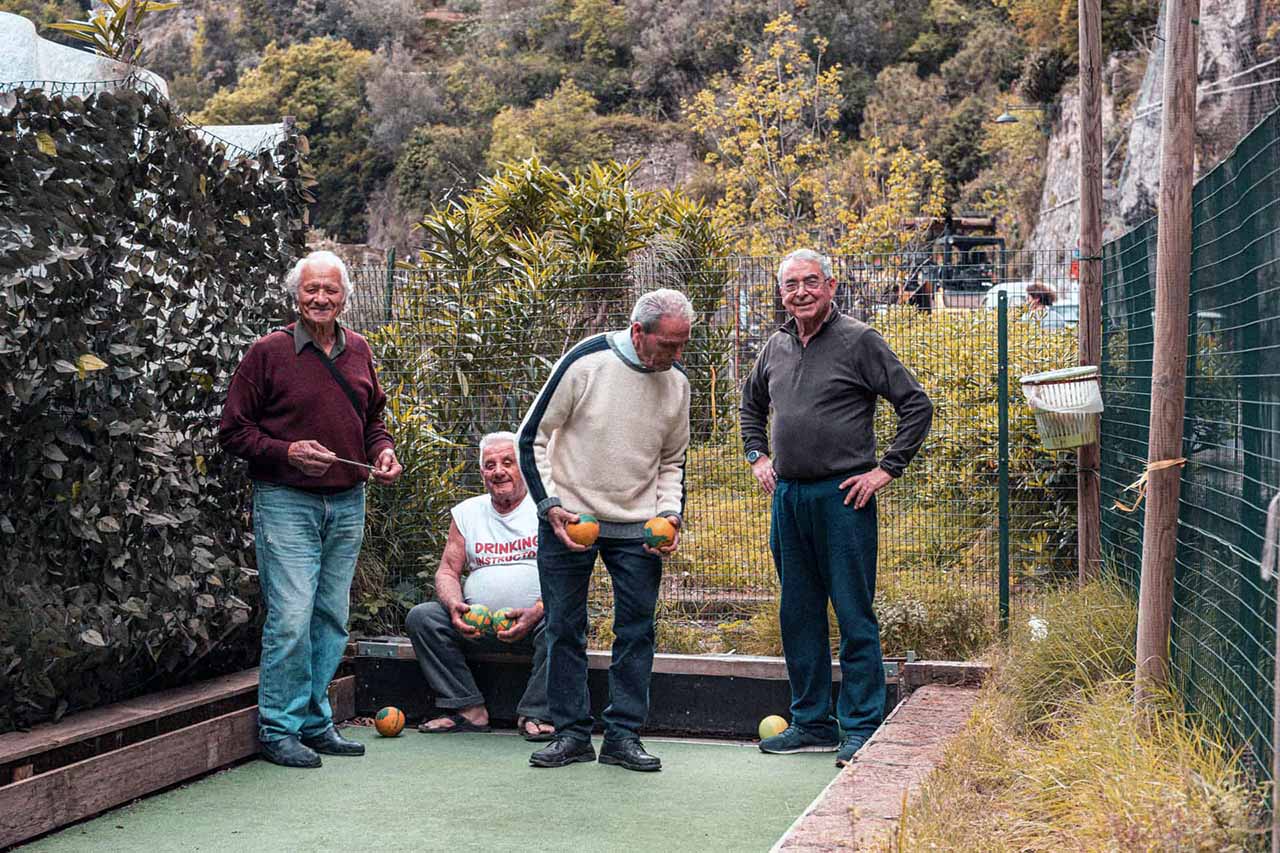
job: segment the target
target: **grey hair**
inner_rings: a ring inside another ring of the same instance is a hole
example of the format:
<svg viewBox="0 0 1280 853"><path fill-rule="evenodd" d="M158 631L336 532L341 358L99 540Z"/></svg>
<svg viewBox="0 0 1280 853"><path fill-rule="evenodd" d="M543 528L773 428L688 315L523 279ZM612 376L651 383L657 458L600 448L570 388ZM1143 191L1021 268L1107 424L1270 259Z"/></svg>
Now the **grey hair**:
<svg viewBox="0 0 1280 853"><path fill-rule="evenodd" d="M285 287L290 296L296 298L304 266L312 262L323 262L333 265L339 270L340 278L344 288L346 300L352 296L354 289L345 262L336 254L327 250L316 250L298 260L285 277Z"/></svg>
<svg viewBox="0 0 1280 853"><path fill-rule="evenodd" d="M694 321L694 313L691 303L683 293L669 288L661 288L646 293L638 298L631 313L630 319L632 323L639 323L645 332L652 332L661 317L668 316L679 317L692 325Z"/></svg>
<svg viewBox="0 0 1280 853"><path fill-rule="evenodd" d="M493 445L510 442L514 446L518 446L518 438L513 432L507 431L499 431L486 434L481 439L479 443L479 451L481 463L486 449Z"/></svg>
<svg viewBox="0 0 1280 853"><path fill-rule="evenodd" d="M793 261L805 261L819 264L825 279L833 278L833 268L830 258L820 253L810 249L799 249L791 252L782 259L779 265L777 275L778 284L782 284L782 277L784 268Z"/></svg>

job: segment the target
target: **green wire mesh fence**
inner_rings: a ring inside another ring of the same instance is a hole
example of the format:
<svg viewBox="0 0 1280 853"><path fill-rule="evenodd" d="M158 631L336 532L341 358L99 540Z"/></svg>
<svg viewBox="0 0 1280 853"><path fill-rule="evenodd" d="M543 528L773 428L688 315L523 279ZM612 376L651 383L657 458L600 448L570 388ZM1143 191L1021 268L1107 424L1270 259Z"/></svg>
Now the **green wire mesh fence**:
<svg viewBox="0 0 1280 853"><path fill-rule="evenodd" d="M452 504L481 491L476 444L487 431L514 430L559 355L585 335L626 326L634 297L657 286L677 287L691 297L698 318L684 360L693 385L691 446L686 465L687 523L680 553L666 564L661 599L665 612L703 620L743 617L774 606L777 585L768 550L768 505L744 462L737 426L738 391L763 343L785 317L775 295L776 258L657 259L641 256L624 275L558 275L556 270L451 270L404 266L353 269L356 291L345 319L372 342L406 473L398 487L373 492L368 534L355 586L357 624L370 633L399 633L406 608L429 597ZM1075 573L1075 456L1040 449L1030 411L1016 389L1017 376L1075 362L1076 299L1071 262L1066 253L1002 253L978 261L921 254L835 259L840 309L875 326L928 389L937 409L932 435L905 478L881 494L880 586L935 584L972 594L996 613L1000 571L998 350L995 288L1009 292L1010 458L1009 570L1015 595L1032 584ZM1024 309L1026 287L1033 279L1054 287L1062 297L1049 313ZM598 570L592 599L597 613L609 607L608 574ZM891 440L895 421L883 402L877 430L882 448Z"/></svg>
<svg viewBox="0 0 1280 853"><path fill-rule="evenodd" d="M1182 475L1172 633L1172 667L1189 707L1222 724L1237 743L1245 746L1261 772L1269 777L1273 705L1274 593L1259 577L1267 505L1280 487L1280 233L1279 114L1271 114L1240 144L1235 153L1197 184L1194 195L1192 268ZM1115 502L1132 503L1133 493L1124 488L1138 478L1147 462L1154 337L1156 223L1154 219L1104 247L1103 347L1102 530L1104 557L1120 578L1136 590L1140 574L1144 514L1116 509Z"/></svg>

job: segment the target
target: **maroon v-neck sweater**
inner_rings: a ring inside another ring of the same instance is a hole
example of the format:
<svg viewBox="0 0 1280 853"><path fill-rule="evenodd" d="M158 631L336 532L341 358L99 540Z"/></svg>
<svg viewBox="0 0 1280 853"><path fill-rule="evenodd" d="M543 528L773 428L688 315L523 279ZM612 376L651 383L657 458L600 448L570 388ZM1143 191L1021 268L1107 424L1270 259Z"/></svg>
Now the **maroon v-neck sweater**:
<svg viewBox="0 0 1280 853"><path fill-rule="evenodd" d="M296 353L292 335L278 330L256 341L242 360L232 380L220 422L218 442L227 451L248 461L252 479L285 485L316 493L331 494L348 489L368 479L368 469L335 462L322 477L309 477L288 462L287 451L291 442L311 439L320 443L339 457L372 464L381 452L394 444L381 418L387 400L376 379L371 349L363 337L344 327L346 347L333 362L355 392L363 410L359 415L335 379L313 351L314 343Z"/></svg>

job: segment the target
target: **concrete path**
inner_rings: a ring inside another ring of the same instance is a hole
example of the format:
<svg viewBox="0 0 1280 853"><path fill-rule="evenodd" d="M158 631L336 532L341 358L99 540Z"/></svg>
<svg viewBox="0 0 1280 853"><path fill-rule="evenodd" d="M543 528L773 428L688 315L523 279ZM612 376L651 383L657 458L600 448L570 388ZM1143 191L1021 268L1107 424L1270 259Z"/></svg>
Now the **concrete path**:
<svg viewBox="0 0 1280 853"><path fill-rule="evenodd" d="M817 798L772 849L781 853L819 853L823 851L865 850L875 839L890 837L902 813L904 800L911 797L940 760L946 742L964 726L974 707L978 691L976 687L932 684L918 688L888 716L884 723L850 763Z"/></svg>

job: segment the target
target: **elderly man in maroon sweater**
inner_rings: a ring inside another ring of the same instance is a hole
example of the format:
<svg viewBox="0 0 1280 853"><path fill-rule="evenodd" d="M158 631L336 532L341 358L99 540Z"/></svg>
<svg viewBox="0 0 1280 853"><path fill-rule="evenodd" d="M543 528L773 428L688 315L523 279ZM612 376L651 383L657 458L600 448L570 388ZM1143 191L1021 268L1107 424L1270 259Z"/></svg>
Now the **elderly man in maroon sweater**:
<svg viewBox="0 0 1280 853"><path fill-rule="evenodd" d="M219 440L224 449L248 461L254 486L253 512L258 570L266 607L259 689L259 736L266 759L288 767L320 767L320 755L363 755L363 745L342 737L335 729L326 690L346 646L349 590L364 532L365 482L370 473L377 483L391 483L402 473L382 418L386 400L375 374L371 350L364 338L337 323L353 288L343 262L330 252L313 252L297 263L285 279L296 300L300 321L257 340L246 354L233 377L220 423Z"/></svg>

